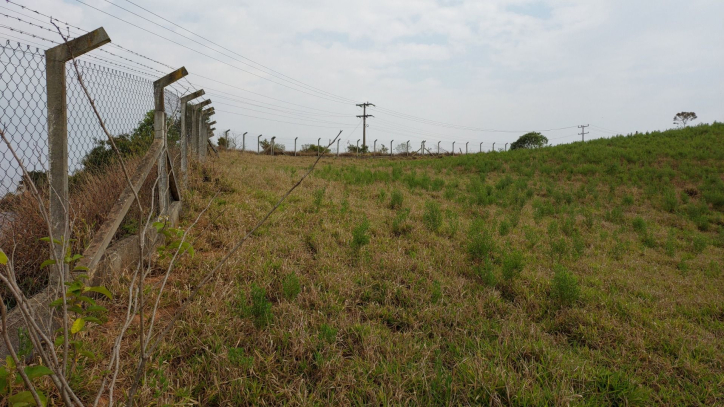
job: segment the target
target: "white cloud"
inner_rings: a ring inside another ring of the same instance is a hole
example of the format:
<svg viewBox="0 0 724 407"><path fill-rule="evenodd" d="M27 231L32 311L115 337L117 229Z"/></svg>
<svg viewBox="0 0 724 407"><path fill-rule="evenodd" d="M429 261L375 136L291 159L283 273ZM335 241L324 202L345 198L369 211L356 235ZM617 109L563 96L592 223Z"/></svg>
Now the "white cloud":
<svg viewBox="0 0 724 407"><path fill-rule="evenodd" d="M537 129L589 123L622 131L669 128L672 115L683 109L697 111L701 121L723 120L723 113L724 31L724 2L711 0L669 1L647 0L634 2L619 0L481 1L386 0L352 1L317 0L298 2L283 0L247 1L219 0L209 3L186 0L161 0L138 3L204 36L276 70L325 91L429 119L486 128ZM270 83L151 36L71 0L34 0L27 4L89 29L104 25L115 42L176 66L185 65L190 71L279 99L321 109L349 113L350 119L330 118L325 119L353 123L360 109L323 100ZM295 126L219 113L217 128L277 135L280 139L307 138L306 143L334 130ZM387 115L385 119L452 139L490 142L515 140L516 134L473 133L409 122ZM83 1L196 49L202 48L120 10L102 0ZM261 98L190 76L193 82L242 96ZM379 139L399 138L375 128L374 118L368 133ZM247 70L242 64L206 50L220 59ZM146 15L126 1L111 0L120 5ZM575 130L549 134L553 137L575 134ZM517 13L513 10L529 7L534 13Z"/></svg>

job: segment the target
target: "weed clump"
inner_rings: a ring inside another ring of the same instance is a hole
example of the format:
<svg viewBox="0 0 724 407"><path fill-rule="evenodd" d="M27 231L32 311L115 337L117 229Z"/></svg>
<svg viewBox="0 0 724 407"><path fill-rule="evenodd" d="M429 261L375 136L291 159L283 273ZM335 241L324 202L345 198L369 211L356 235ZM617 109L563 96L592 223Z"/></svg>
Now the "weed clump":
<svg viewBox="0 0 724 407"><path fill-rule="evenodd" d="M316 210L317 212L321 208L323 200L326 190L326 188L320 188L322 189L318 189L313 192L313 203Z"/></svg>
<svg viewBox="0 0 724 407"><path fill-rule="evenodd" d="M552 282L551 293L551 297L562 306L570 306L579 300L580 290L577 279L574 274L561 265L556 265L555 272Z"/></svg>
<svg viewBox="0 0 724 407"><path fill-rule="evenodd" d="M284 297L288 300L293 300L298 296L301 291L301 286L300 281L296 273L292 272L285 277L282 283L282 289Z"/></svg>
<svg viewBox="0 0 724 407"><path fill-rule="evenodd" d="M336 340L337 334L337 329L334 328L325 323L320 326L320 328L318 336L320 340L329 344L333 344Z"/></svg>
<svg viewBox="0 0 724 407"><path fill-rule="evenodd" d="M272 306L271 302L267 299L266 291L254 283L251 287L249 299L242 306L242 316L250 318L254 321L254 325L258 328L262 328L268 325L273 320Z"/></svg>
<svg viewBox="0 0 724 407"><path fill-rule="evenodd" d="M392 222L392 231L395 235L399 236L407 234L410 230L410 226L407 220L409 216L410 210L409 208L405 208L398 211L395 217Z"/></svg>
<svg viewBox="0 0 724 407"><path fill-rule="evenodd" d="M394 210L399 209L402 207L404 198L402 193L398 190L393 190L390 197L389 208Z"/></svg>
<svg viewBox="0 0 724 407"><path fill-rule="evenodd" d="M504 255L502 261L502 271L501 273L503 278L506 282L510 282L518 277L522 271L524 266L524 260L523 255L520 251L512 250Z"/></svg>
<svg viewBox="0 0 724 407"><path fill-rule="evenodd" d="M370 226L369 220L365 219L357 226L352 230L352 235L351 248L358 254L362 247L370 243L370 238L367 233Z"/></svg>
<svg viewBox="0 0 724 407"><path fill-rule="evenodd" d="M491 258L496 249L496 245L491 233L485 226L482 220L475 220L471 226L469 233L469 240L467 248L468 253L472 261L478 263Z"/></svg>
<svg viewBox="0 0 724 407"><path fill-rule="evenodd" d="M425 210L423 214L423 221L425 225L430 231L437 232L441 228L443 221L443 215L441 210L439 204L433 201L428 201L425 205Z"/></svg>

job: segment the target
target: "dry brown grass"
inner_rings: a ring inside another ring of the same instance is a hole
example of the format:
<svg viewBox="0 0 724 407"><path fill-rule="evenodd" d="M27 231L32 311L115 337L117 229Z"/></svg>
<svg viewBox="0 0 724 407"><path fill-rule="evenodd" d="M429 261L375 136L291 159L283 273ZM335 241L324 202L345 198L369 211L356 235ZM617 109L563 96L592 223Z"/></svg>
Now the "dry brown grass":
<svg viewBox="0 0 724 407"><path fill-rule="evenodd" d="M545 186L551 182L557 191L574 192L587 186L587 179L556 173L531 177L526 183L535 193L519 211L519 222L503 237L498 232L499 223L518 212L508 204L476 205L468 202L468 187L476 175L454 166L435 169L430 161L407 162L328 158L322 164L331 166L305 182L193 303L158 353L147 375L139 403L225 405L270 404L312 405L387 404L593 405L716 404L724 401L720 380L724 373L722 247L710 245L694 253L692 239L699 235L695 225L681 215L662 212L658 201L633 184L612 191L602 184L571 204L582 253L574 255L574 237L561 232L568 212L535 217L534 199L553 200ZM198 281L233 244L250 229L313 161L313 157L260 156L221 151L221 159L197 170L187 197L187 221L221 188L223 192L192 234L197 257L182 259L161 304L165 312L172 315ZM495 235L494 271L499 283L489 287L475 269L466 250L470 225L481 218ZM390 172L392 163L401 166L403 176L415 172L444 180L446 187L437 191L408 187L402 179L359 184L335 178L334 171L354 166L361 170ZM573 307L560 307L550 296L554 267L559 262L578 277L582 295ZM249 315L250 295L253 285L264 289L274 317L269 324L260 326ZM427 201L439 202L443 213L456 213L457 229L447 214L441 232L429 233L421 220ZM409 211L409 232L398 236L390 228L397 214L388 204L392 190L400 190ZM524 266L519 278L503 284L500 272L505 254L513 250L523 251ZM357 254L350 246L352 230L366 219L370 221L370 242ZM644 218L657 245L648 248L630 225L636 215ZM90 335L94 348L102 354L116 325L112 322ZM616 224L605 217L629 193L636 204L623 207L623 220ZM284 284L290 273L298 277L302 290L296 298L285 297ZM493 185L510 173L508 165L487 174L486 183ZM568 253L560 260L551 255L555 239L563 239ZM664 244L672 228L676 232L674 256L665 253ZM134 362L132 345L121 376L130 377ZM112 321L125 309L121 296L113 306ZM102 365L90 364L84 378L99 374ZM126 280L123 275L113 286L113 292L124 292ZM324 188L321 206L314 201ZM592 223L586 226L586 213L591 213ZM127 381L122 383L119 394L131 384ZM716 230L705 235L716 239Z"/></svg>

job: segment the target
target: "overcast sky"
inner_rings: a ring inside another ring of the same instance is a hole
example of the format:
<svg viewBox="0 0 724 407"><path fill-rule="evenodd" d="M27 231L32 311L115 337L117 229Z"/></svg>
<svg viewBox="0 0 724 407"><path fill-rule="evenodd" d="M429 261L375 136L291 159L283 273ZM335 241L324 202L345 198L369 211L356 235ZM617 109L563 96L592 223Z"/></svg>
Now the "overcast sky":
<svg viewBox="0 0 724 407"><path fill-rule="evenodd" d="M353 104L368 101L377 105L368 128L368 145L411 140L415 149L423 138L433 150L439 140L448 151L453 140L457 148L470 141L470 151L511 142L528 130L542 131L555 143L576 141L578 129L543 130L590 124L591 139L619 133L668 129L676 112L693 110L700 118L694 123L724 121L724 0L620 0L553 1L377 0L234 1L138 0L132 1L234 52L224 50L142 10L126 0L81 0L89 5L206 54L200 54L159 38L74 0L12 0L89 30L103 25L113 42L174 67L186 66L190 83L206 89L216 108L216 129L247 133L247 148L256 149L256 135L275 136L291 150L294 137L299 137L299 144L331 139L343 128L342 146L362 136L356 116L363 112ZM110 2L147 17L175 32L170 32L116 7ZM243 56L288 77L249 67ZM430 121L466 126L477 130L432 125ZM304 89L292 84L287 77L303 82ZM177 34L192 38L208 47L186 40ZM164 71L169 69L135 58ZM482 129L506 130L511 132L478 131ZM404 120L399 114L414 116Z"/></svg>

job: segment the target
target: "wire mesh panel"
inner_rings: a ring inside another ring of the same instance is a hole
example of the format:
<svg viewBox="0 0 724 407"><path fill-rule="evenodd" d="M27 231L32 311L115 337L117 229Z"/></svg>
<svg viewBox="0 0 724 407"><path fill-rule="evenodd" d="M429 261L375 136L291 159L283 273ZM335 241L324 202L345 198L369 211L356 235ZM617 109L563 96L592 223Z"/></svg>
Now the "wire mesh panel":
<svg viewBox="0 0 724 407"><path fill-rule="evenodd" d="M41 194L41 204L47 207L47 176L48 162L45 60L43 52L27 45L9 41L0 45L0 119L0 125L13 150L26 168ZM33 292L33 287L44 287L48 274L41 272L40 265L47 257L47 245L38 239L48 234L39 209L39 202L26 190L21 167L5 143L0 141L0 247L13 258L19 283L23 289ZM3 295L8 305L12 305L11 296Z"/></svg>
<svg viewBox="0 0 724 407"><path fill-rule="evenodd" d="M118 146L127 149L126 154L140 153L144 146L148 146L153 139L153 83L147 79L80 60L76 62L82 79L107 129L113 137L118 138ZM113 155L108 141L88 99L79 83L75 68L70 61L66 66L68 117L68 143L69 171L71 175L85 169L94 169L105 164Z"/></svg>
<svg viewBox="0 0 724 407"><path fill-rule="evenodd" d="M1 112L0 125L13 148L28 170L38 174L44 174L47 169L47 125L45 63L43 52L36 48L9 41L0 46L0 107ZM9 194L14 194L22 190L22 170L5 144L0 142L0 197L5 197Z"/></svg>

